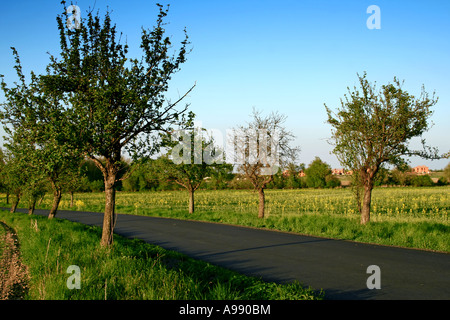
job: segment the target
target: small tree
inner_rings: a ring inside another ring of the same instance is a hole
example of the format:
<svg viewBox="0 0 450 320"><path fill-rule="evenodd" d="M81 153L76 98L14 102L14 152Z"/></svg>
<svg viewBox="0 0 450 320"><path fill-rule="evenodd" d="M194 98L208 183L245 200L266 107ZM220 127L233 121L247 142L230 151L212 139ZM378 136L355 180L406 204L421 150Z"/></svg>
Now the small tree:
<svg viewBox="0 0 450 320"><path fill-rule="evenodd" d="M280 180L279 184L274 183L274 187L293 189L298 188L302 185L301 184L299 174L302 169L303 171L303 164L297 165L292 162L287 164L285 170L280 174L281 173L276 174L280 176L279 180ZM274 178L275 178L276 181L276 175Z"/></svg>
<svg viewBox="0 0 450 320"><path fill-rule="evenodd" d="M25 191L27 182L27 176L24 171L23 162L19 159L11 154L12 153L7 152L5 156L6 156L5 166L2 172L2 176L4 180L4 188L7 194L13 196L10 212L14 213Z"/></svg>
<svg viewBox="0 0 450 320"><path fill-rule="evenodd" d="M284 167L289 163L295 161L299 149L296 147L291 147L290 144L294 137L292 133L286 130L283 124L287 118L277 113L272 113L268 116L262 117L260 113L254 109L252 114L253 120L247 125L238 126L234 131L230 142L234 149L234 161L237 165L238 171L251 181L255 191L258 192L259 197L258 218L264 218L265 210L265 195L264 190L273 180L275 175L279 169Z"/></svg>
<svg viewBox="0 0 450 320"><path fill-rule="evenodd" d="M195 209L194 192L204 183L205 179L217 172L223 164L223 151L214 145L214 139L205 135L204 129L195 128L191 130L182 130L181 135L173 135L175 142L170 143L172 146L167 157L161 157L156 167L160 175L160 179L172 181L185 188L189 193L189 213L193 214Z"/></svg>
<svg viewBox="0 0 450 320"><path fill-rule="evenodd" d="M331 175L331 168L328 164L324 162L317 156L309 165L305 170L306 176L306 183L308 187L313 188L325 188L327 185L327 177Z"/></svg>
<svg viewBox="0 0 450 320"><path fill-rule="evenodd" d="M72 171L77 170L81 161L81 154L78 149L71 148L67 141L71 140L74 132L70 130L71 124L64 115L64 109L63 104L65 100L63 96L52 91L46 90L40 78L31 72L31 83L26 83L17 51L12 47L16 62L15 68L20 82L15 83L15 87L9 88L3 79L1 85L6 97L6 102L2 104L3 110L0 111L0 118L4 124L4 128L7 135L7 148L22 162L22 166L26 167L31 180L35 180L33 184L29 184L29 193L32 199L38 196L41 192L36 191L41 182L30 176L48 179L53 191L53 202L49 214L50 219L55 216L61 199L64 186L68 182L66 178ZM33 211L35 201L31 199L30 212Z"/></svg>
<svg viewBox="0 0 450 320"><path fill-rule="evenodd" d="M223 163L223 164L212 166L210 172L210 179L208 182L208 187L216 190L225 189L228 187L228 183L234 178L233 169L233 165L228 163Z"/></svg>
<svg viewBox="0 0 450 320"><path fill-rule="evenodd" d="M355 87L354 91L349 90L349 96L345 95L345 100L341 100L341 107L335 114L325 105L328 116L328 122L332 127L332 142L334 146L333 151L343 166L353 171L354 183L356 187L357 202L361 215L361 225L370 222L370 205L375 176L383 164L388 163L395 165L405 163L404 156L418 156L430 159L436 159L440 158L436 150L426 146L425 140L422 140L423 150L412 150L409 145L412 138L419 137L430 128L429 118L432 114L431 107L437 103L437 99L428 95L423 88L419 98L414 97L403 90L399 81L395 78L392 84L383 85L380 91L376 92L376 87L368 82L365 73L362 77L358 75L361 92Z"/></svg>
<svg viewBox="0 0 450 320"><path fill-rule="evenodd" d="M9 192L7 188L6 181L7 181L6 176L6 160L5 154L2 148L0 148L0 192L5 193L6 195L6 204L9 204Z"/></svg>
<svg viewBox="0 0 450 320"><path fill-rule="evenodd" d="M193 88L193 87L173 103L165 97L172 76L186 60L188 40L187 34L177 53L171 55L172 45L170 38L165 36L164 21L168 11L158 4L159 13L156 25L152 30L142 30L141 45L143 52L142 59L127 58L128 46L121 44L120 36L112 22L108 11L103 20L89 12L86 19L82 19L78 27L72 30L66 24L68 17L65 7L63 14L57 17L58 26L60 33L61 61L52 55L47 74L42 77L45 90L63 98L68 102L64 113L74 134L71 140L73 148L82 152L87 158L91 159L102 172L105 188L105 207L101 245L108 246L113 242L113 230L116 222L115 205L115 195L117 183L127 175L120 177L119 173L124 169L121 159L123 151L127 151L136 159L157 151L160 145L157 134L163 131L169 131L170 125L181 125L190 120L192 113L188 119L184 118L187 106L178 111L176 107Z"/></svg>

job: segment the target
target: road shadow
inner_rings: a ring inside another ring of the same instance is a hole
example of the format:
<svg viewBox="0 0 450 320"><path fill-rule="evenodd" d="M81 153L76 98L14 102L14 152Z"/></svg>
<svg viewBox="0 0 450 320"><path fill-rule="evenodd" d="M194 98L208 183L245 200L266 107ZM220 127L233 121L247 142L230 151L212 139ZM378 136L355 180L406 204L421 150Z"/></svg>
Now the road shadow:
<svg viewBox="0 0 450 320"><path fill-rule="evenodd" d="M292 242L286 243L267 245L254 247L239 249L220 252L214 253L209 253L202 255L197 255L198 257L207 258L223 255L242 252L249 251L264 249L287 246L303 244L314 243L324 242L329 241L336 241L333 239L315 239L313 240L309 240Z"/></svg>

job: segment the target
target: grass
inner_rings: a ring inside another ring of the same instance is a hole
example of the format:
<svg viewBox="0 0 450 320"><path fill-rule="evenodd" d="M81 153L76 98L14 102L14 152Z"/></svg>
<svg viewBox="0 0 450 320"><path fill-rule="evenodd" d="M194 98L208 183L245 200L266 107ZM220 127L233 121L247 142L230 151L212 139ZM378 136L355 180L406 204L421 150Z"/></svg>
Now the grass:
<svg viewBox="0 0 450 320"><path fill-rule="evenodd" d="M371 223L365 226L359 225L359 216L354 209L352 194L349 189L309 189L287 190L266 190L266 219L257 219L258 196L250 190L198 190L195 195L196 209L194 214L187 213L188 199L186 191L146 192L135 193L127 192L118 192L116 199L116 212L123 213L207 221L279 230L304 234L363 242L431 250L450 252L450 226L448 218L450 186L432 187L376 188L373 193ZM60 209L103 212L104 195L100 193L76 194L75 206L71 208L68 195L62 198ZM51 197L46 197L40 207L49 208L51 203ZM0 205L4 205L4 198L0 198Z"/></svg>
<svg viewBox="0 0 450 320"><path fill-rule="evenodd" d="M28 266L31 282L25 299L36 300L139 300L143 299L162 300L273 300L286 299L311 300L322 299L322 295L308 288L303 288L299 283L283 284L268 283L253 277L249 277L200 261L195 260L176 252L166 250L136 239L132 240L117 236L112 247L106 250L99 246L101 229L59 219L49 220L45 217L0 211L0 220L16 230L19 238L23 263ZM72 264L80 267L80 289L68 289L67 282L71 275L67 270Z"/></svg>

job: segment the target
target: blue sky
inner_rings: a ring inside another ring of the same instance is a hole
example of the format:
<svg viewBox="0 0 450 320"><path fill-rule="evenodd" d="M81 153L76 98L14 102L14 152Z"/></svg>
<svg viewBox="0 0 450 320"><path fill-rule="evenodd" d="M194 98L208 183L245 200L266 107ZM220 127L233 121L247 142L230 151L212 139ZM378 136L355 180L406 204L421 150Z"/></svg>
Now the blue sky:
<svg viewBox="0 0 450 320"><path fill-rule="evenodd" d="M161 1L161 5L170 3L167 34L172 36L175 44L182 39L185 26L190 39L192 50L186 62L172 80L170 95L174 100L196 83L196 87L186 100L203 126L223 132L249 120L253 106L266 114L277 111L288 116L285 126L297 136L295 142L301 149L299 162L309 164L317 155L333 167L340 167L327 142L332 129L326 123L325 104L333 109L337 108L348 88L357 85L357 73L367 72L368 79L381 86L396 77L405 81L404 88L412 94L418 95L423 84L428 92L435 92L439 98L432 120L435 124L425 136L429 144L444 152L450 150L450 0L413 1L397 0L312 1L294 0L287 1L243 0L181 0ZM16 80L10 46L18 48L25 74L43 72L48 60L47 51L56 55L59 51L59 39L55 18L63 10L59 0L42 1L11 1L3 4L0 13L0 74L4 74L8 85ZM141 57L140 38L141 28L153 28L158 11L154 1L131 0L125 1L81 0L72 2L80 7L82 19L91 7L103 14L108 6L112 12L112 18L130 46L130 57ZM380 7L381 29L369 29L365 23L372 14L365 12L371 4ZM410 165L427 165L434 169L443 168L450 160L430 161L413 158Z"/></svg>

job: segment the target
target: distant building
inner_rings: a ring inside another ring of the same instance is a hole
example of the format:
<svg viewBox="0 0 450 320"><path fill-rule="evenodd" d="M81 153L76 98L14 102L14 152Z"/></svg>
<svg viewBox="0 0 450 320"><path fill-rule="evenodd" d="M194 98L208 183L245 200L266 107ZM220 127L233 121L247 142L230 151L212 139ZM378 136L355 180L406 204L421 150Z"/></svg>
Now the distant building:
<svg viewBox="0 0 450 320"><path fill-rule="evenodd" d="M290 175L290 171L288 170L284 170L283 172L283 176L285 177L289 177ZM300 170L298 173L298 177L304 177L306 175L303 170Z"/></svg>
<svg viewBox="0 0 450 320"><path fill-rule="evenodd" d="M344 169L332 169L332 174L335 175L344 175L345 173Z"/></svg>
<svg viewBox="0 0 450 320"><path fill-rule="evenodd" d="M412 169L413 172L417 174L429 174L430 172L428 167L426 166L417 166Z"/></svg>

